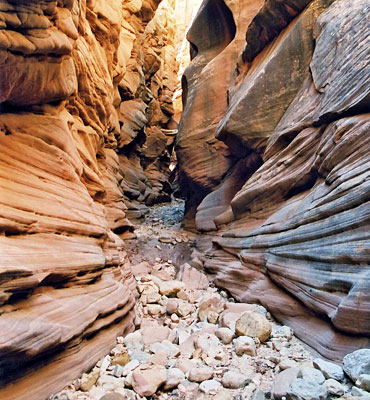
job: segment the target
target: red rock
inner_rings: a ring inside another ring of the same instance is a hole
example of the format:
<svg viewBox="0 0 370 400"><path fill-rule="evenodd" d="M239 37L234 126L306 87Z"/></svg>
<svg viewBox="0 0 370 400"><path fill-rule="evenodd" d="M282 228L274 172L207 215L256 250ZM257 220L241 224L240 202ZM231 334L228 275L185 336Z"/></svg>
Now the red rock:
<svg viewBox="0 0 370 400"><path fill-rule="evenodd" d="M151 18L155 30L167 25L166 15L154 14L159 2L145 0L142 4L92 3L82 6L76 2L37 1L31 0L24 3L5 1L0 12L1 37L0 42L0 173L1 177L0 208L0 256L1 260L0 283L0 324L2 333L0 343L0 398L36 400L48 397L94 365L96 361L109 351L117 336L124 335L134 329L135 282L126 259L126 249L122 239L132 235L133 227L128 218L129 213L143 215L146 199L152 203L167 196L170 191L168 166L174 138L171 104L176 74L173 31L165 30L166 44L152 32L144 31ZM142 128L148 123L147 137L151 150L145 153L145 172L137 153L143 147ZM148 56L159 49L161 68L150 77ZM160 112L154 115L148 104L151 96ZM138 198L142 205L132 204ZM29 369L18 368L27 363Z"/></svg>
<svg viewBox="0 0 370 400"><path fill-rule="evenodd" d="M239 17L230 5L238 31L241 23L248 39L238 61L229 56L227 63L221 61L233 42L229 11L221 11L224 26L217 43L215 36L208 47L202 44L208 32L206 13L209 3L205 2L187 37L199 51L186 72L184 82L185 105L177 148L180 176L187 188L186 225L200 232L214 231L199 242L205 251L204 268L215 276L215 283L226 289L239 301L261 303L278 319L292 327L297 335L327 358L340 362L344 355L356 349L369 346L368 330L370 302L367 289L369 256L367 210L369 206L367 173L369 113L368 57L369 27L363 15L368 12L368 4L362 0L356 0L349 11L347 1L292 1L289 6L270 0L259 7L254 3L256 17L248 21ZM234 76L230 79L228 62L235 65ZM208 101L210 93L216 93L217 105ZM218 123L216 134L210 121ZM221 81L214 76L223 76Z"/></svg>

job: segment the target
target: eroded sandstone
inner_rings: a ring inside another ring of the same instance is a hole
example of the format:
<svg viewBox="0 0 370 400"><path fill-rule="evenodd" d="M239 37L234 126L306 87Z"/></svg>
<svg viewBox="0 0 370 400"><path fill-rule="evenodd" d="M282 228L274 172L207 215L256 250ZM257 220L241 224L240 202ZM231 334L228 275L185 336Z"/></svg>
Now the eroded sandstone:
<svg viewBox="0 0 370 400"><path fill-rule="evenodd" d="M338 1L290 1L283 4L277 1L253 2L253 8L244 7L245 19L227 1L220 19L228 30L235 23L236 35L223 34L224 49L217 46L197 52L186 72L185 101L177 148L180 173L187 187L194 190L188 191L186 224L199 232L210 232L212 236L204 236L199 242L205 269L216 276L216 282L242 301L260 302L278 318L294 328L298 335L327 358L338 361L351 350L369 346L369 306L367 284L369 257L368 235L369 185L368 175L369 151L367 136L369 121L369 2L365 0L356 0L348 10L348 2ZM187 36L192 43L201 44L202 25L206 21L198 16ZM212 107L210 102L202 103L203 93L217 93L218 106ZM234 47L239 56L227 57L228 63L220 61L220 57ZM244 50L237 40L239 31L247 32ZM205 125L199 123L204 113L214 119ZM210 71L223 79L211 79Z"/></svg>

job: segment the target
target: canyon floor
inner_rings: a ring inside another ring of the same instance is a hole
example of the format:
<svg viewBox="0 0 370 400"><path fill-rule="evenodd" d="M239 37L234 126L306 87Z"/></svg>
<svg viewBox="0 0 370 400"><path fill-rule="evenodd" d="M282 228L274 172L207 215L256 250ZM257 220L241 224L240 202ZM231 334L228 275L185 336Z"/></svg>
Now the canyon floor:
<svg viewBox="0 0 370 400"><path fill-rule="evenodd" d="M295 337L291 327L279 325L264 307L256 304L237 303L227 292L214 286L212 278L188 263L196 246L196 236L180 228L185 204L180 200L175 200L170 204L153 206L142 223L137 224L135 231L136 239L127 240L127 257L130 261L137 284L138 295L137 308L137 330L124 337L117 337L117 342L112 344L112 350L96 364L92 370L69 384L60 392L51 396L49 400L88 400L181 399L185 400L206 399L260 400L273 398L278 399L315 399L354 398L349 394L352 385L339 366L322 360Z"/></svg>

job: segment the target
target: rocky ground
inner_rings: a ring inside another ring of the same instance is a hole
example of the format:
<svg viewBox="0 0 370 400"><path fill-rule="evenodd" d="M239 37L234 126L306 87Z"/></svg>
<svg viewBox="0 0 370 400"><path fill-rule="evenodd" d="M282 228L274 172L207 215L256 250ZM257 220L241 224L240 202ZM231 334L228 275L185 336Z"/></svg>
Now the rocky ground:
<svg viewBox="0 0 370 400"><path fill-rule="evenodd" d="M93 369L50 398L52 400L122 400L147 399L170 400L220 399L244 400L285 399L309 400L370 398L370 349L359 350L345 357L343 368L316 357L295 337L291 328L279 325L261 305L238 303L227 293L216 288L206 275L187 263L195 245L195 237L181 229L183 202L176 201L171 204L152 207L144 222L136 230L136 239L128 243L127 251L137 283L138 297L137 307L138 329L125 337L117 337L117 342L112 344L112 351L99 361Z"/></svg>

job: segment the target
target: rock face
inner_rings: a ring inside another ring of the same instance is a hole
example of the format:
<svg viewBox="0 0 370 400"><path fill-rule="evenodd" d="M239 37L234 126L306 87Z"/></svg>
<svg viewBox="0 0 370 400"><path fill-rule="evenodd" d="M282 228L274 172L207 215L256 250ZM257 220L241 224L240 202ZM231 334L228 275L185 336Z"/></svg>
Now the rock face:
<svg viewBox="0 0 370 400"><path fill-rule="evenodd" d="M10 1L0 1L0 172L1 176L0 191L0 394L0 398L35 399L44 398L93 365L101 355L109 350L117 335L124 335L134 329L135 283L125 256L123 237L133 228L127 218L141 215L143 211L133 204L137 200L146 205L168 197L168 173L162 169L168 166L175 126L172 122L172 94L175 85L176 67L170 19L172 4L168 3L169 13L156 12L159 1L151 0L132 2L117 0L108 2L77 0Z"/></svg>
<svg viewBox="0 0 370 400"><path fill-rule="evenodd" d="M293 328L296 334L326 357L339 362L351 350L370 346L369 248L369 153L370 102L369 22L370 4L368 0L354 0L349 10L346 0L280 1L273 0L236 2L208 0L204 2L188 33L193 58L183 77L184 109L176 146L180 175L187 194L186 226L201 232L212 232L212 240L205 238L200 243L205 268L216 276L217 284L227 289L241 301L251 302L259 301L279 319Z"/></svg>

